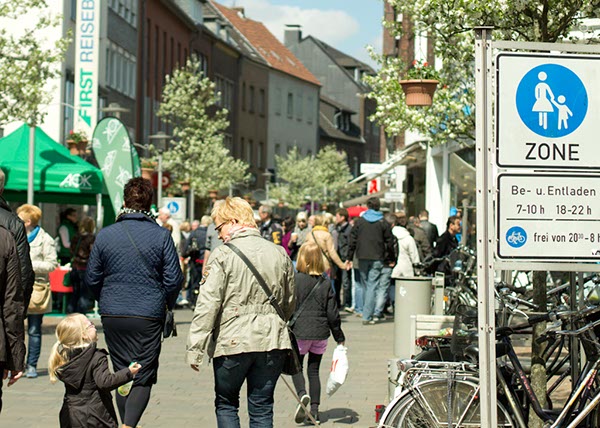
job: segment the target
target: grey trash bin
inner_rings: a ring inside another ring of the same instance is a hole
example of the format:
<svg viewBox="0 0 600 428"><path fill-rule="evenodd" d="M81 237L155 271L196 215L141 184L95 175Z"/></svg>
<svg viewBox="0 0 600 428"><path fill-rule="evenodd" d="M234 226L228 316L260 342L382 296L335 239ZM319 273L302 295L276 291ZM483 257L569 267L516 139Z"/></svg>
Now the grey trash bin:
<svg viewBox="0 0 600 428"><path fill-rule="evenodd" d="M431 314L431 308L432 282L432 277L407 277L396 279L395 296L394 327L394 346L395 356L399 358L410 358L410 342L411 331L410 316L420 314Z"/></svg>

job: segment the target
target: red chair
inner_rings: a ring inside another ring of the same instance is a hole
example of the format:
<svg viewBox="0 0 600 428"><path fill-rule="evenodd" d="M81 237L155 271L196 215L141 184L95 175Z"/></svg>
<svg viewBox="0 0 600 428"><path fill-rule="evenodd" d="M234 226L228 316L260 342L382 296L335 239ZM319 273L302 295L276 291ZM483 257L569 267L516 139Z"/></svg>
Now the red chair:
<svg viewBox="0 0 600 428"><path fill-rule="evenodd" d="M70 270L62 267L58 267L53 271L49 273L49 279L51 292L56 293L62 293L62 306L61 313L64 314L66 313L67 302L68 294L73 293L73 287L69 286L64 286L64 279L65 275L70 273Z"/></svg>

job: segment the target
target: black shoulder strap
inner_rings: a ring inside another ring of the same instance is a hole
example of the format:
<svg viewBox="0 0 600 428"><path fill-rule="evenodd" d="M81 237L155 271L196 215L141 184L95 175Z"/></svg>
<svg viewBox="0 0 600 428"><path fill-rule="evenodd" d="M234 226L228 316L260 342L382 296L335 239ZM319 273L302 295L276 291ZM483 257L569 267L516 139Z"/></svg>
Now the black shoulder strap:
<svg viewBox="0 0 600 428"><path fill-rule="evenodd" d="M237 255L238 255L247 266L256 278L265 293L268 297L269 301L283 321L287 321L283 312L261 274L260 274L256 268L243 252L240 251L237 247L230 243L223 244L228 247Z"/></svg>
<svg viewBox="0 0 600 428"><path fill-rule="evenodd" d="M309 300L313 295L320 285L325 278L322 274L319 279L315 285L313 287L310 292L302 303L299 308L297 308L294 314L288 323L290 327L294 325L297 320L304 309L306 305Z"/></svg>
<svg viewBox="0 0 600 428"><path fill-rule="evenodd" d="M129 239L136 250L142 262L146 268L149 272L149 273L160 285L160 281L158 280L156 271L149 265L146 259L142 254L132 237L127 226L126 225L124 221L121 221L121 223L129 238Z"/></svg>

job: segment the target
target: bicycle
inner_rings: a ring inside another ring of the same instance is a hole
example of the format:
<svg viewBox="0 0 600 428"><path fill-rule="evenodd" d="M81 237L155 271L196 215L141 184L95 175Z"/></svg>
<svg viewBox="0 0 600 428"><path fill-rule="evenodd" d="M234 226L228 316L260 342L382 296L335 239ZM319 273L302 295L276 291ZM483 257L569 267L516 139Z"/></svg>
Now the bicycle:
<svg viewBox="0 0 600 428"><path fill-rule="evenodd" d="M558 336L575 336L580 338L588 359L565 406L560 412L542 408L531 386L510 340L511 335L529 328L536 323L551 321L555 323L552 327L556 328L558 321L569 321L581 324L600 311L600 305L575 312L553 312L531 316L526 324L518 326L497 328L497 336L498 422L498 426L527 428L529 402L537 415L551 428L597 427L600 423L600 411L596 408L600 402L600 394L595 381L600 369L600 345L593 330L600 325L600 320L591 321L575 330L549 330L543 340ZM424 428L465 427L482 427L478 401L479 385L476 363L404 361L400 362L402 371L400 378L405 390L389 404L381 419L380 428L420 427ZM476 346L468 346L464 353L473 360L477 361L478 351ZM507 357L510 364L501 362L503 355Z"/></svg>

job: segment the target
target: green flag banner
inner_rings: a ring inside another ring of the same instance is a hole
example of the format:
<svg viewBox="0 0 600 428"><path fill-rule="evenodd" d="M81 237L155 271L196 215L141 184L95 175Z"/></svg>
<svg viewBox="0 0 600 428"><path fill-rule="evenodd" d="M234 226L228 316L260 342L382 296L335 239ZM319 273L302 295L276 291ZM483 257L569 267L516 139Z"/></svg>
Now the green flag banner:
<svg viewBox="0 0 600 428"><path fill-rule="evenodd" d="M127 129L123 123L118 119L113 117L108 117L100 121L95 128L93 135L92 148L99 166L102 172L107 190L115 212L118 213L123 204L123 193L124 185L134 176L139 176L141 173L139 160L135 149L131 143Z"/></svg>

